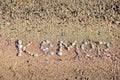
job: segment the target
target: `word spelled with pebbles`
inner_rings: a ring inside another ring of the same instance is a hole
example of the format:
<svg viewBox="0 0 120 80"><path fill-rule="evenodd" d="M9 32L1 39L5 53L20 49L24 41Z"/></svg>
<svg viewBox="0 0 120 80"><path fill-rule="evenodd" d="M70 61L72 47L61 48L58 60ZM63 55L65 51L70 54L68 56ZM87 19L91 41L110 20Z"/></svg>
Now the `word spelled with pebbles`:
<svg viewBox="0 0 120 80"><path fill-rule="evenodd" d="M101 42L100 40L100 42L96 42L94 43L89 41L85 41L80 44L80 48L78 46L76 43L77 43L77 41L69 42L71 43L67 44L62 41L58 41L58 48L56 52L54 53L51 49L52 47L53 49L53 47L52 43L48 40L45 40L40 43L40 48L43 52L45 54L50 55L54 55L55 53L59 56L62 56L64 52L63 51L63 46L64 48L64 49L68 51L72 48L76 48L75 49L76 56L79 60L81 56L80 55L79 49L85 50L84 51L85 53L87 52L85 52L87 48L85 47L89 46L90 51L92 48L92 50L96 48L97 48L97 55L100 55L100 47L98 46L102 45L106 46L105 47L106 52L110 47L110 43L105 42ZM16 42L16 46L18 50L17 56L21 56L23 52L24 52L32 56L38 56L38 54L31 53L31 52L26 50L27 47L31 45L31 43L25 46L24 47L21 40L17 40ZM89 56L89 54L86 54L86 56Z"/></svg>

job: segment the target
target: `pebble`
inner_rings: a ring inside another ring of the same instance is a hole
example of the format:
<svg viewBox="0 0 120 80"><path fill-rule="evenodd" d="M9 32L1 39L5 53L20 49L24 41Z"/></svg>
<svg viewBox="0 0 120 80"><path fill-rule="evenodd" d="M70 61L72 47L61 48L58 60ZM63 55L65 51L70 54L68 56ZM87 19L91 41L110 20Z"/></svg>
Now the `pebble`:
<svg viewBox="0 0 120 80"><path fill-rule="evenodd" d="M49 40L45 40L46 44L49 44L51 42Z"/></svg>
<svg viewBox="0 0 120 80"><path fill-rule="evenodd" d="M22 44L22 40L18 40L17 42L18 44Z"/></svg>
<svg viewBox="0 0 120 80"><path fill-rule="evenodd" d="M70 47L66 47L66 48L69 52L70 48L72 48L71 45Z"/></svg>
<svg viewBox="0 0 120 80"><path fill-rule="evenodd" d="M46 49L42 49L42 51L46 51L50 48L44 48Z"/></svg>
<svg viewBox="0 0 120 80"><path fill-rule="evenodd" d="M107 57L111 57L111 54L106 54Z"/></svg>
<svg viewBox="0 0 120 80"><path fill-rule="evenodd" d="M87 42L83 42L83 44L87 45Z"/></svg>
<svg viewBox="0 0 120 80"><path fill-rule="evenodd" d="M41 47L39 48L43 50L45 48L43 46L39 46Z"/></svg>
<svg viewBox="0 0 120 80"><path fill-rule="evenodd" d="M18 45L18 49L22 49L23 45Z"/></svg>
<svg viewBox="0 0 120 80"><path fill-rule="evenodd" d="M17 54L17 56L21 56L23 51L21 50L19 50Z"/></svg>
<svg viewBox="0 0 120 80"><path fill-rule="evenodd" d="M44 44L47 42L43 41L40 43L40 46L46 45Z"/></svg>
<svg viewBox="0 0 120 80"><path fill-rule="evenodd" d="M58 51L62 51L62 47L59 47Z"/></svg>
<svg viewBox="0 0 120 80"><path fill-rule="evenodd" d="M32 43L33 42L31 42L27 44L26 47L30 46Z"/></svg>
<svg viewBox="0 0 120 80"><path fill-rule="evenodd" d="M77 41L75 41L71 43L71 46L75 46L76 42Z"/></svg>
<svg viewBox="0 0 120 80"><path fill-rule="evenodd" d="M99 44L103 44L104 43L100 41Z"/></svg>
<svg viewBox="0 0 120 80"><path fill-rule="evenodd" d="M63 41L59 41L59 44L57 44L61 47L63 43Z"/></svg>
<svg viewBox="0 0 120 80"><path fill-rule="evenodd" d="M28 55L29 54L32 56L34 56L34 53L29 53L28 51Z"/></svg>
<svg viewBox="0 0 120 80"><path fill-rule="evenodd" d="M78 58L79 60L80 58L80 53L78 49L78 47L77 45L75 51Z"/></svg>
<svg viewBox="0 0 120 80"><path fill-rule="evenodd" d="M94 49L96 47L91 43L90 42L90 47Z"/></svg>
<svg viewBox="0 0 120 80"><path fill-rule="evenodd" d="M66 47L67 47L67 44L63 43L61 44Z"/></svg>
<svg viewBox="0 0 120 80"><path fill-rule="evenodd" d="M22 50L25 51L26 50L26 46L23 46Z"/></svg>
<svg viewBox="0 0 120 80"><path fill-rule="evenodd" d="M80 47L82 49L84 49L84 44L81 44Z"/></svg>
<svg viewBox="0 0 120 80"><path fill-rule="evenodd" d="M60 50L59 52L58 50L57 55L62 56L63 54Z"/></svg>
<svg viewBox="0 0 120 80"><path fill-rule="evenodd" d="M108 43L107 42L103 42L104 45Z"/></svg>
<svg viewBox="0 0 120 80"><path fill-rule="evenodd" d="M107 48L110 48L110 44L108 42L106 45Z"/></svg>
<svg viewBox="0 0 120 80"><path fill-rule="evenodd" d="M19 57L23 55L20 53L18 53L17 56L19 56Z"/></svg>
<svg viewBox="0 0 120 80"><path fill-rule="evenodd" d="M48 51L47 54L50 55L54 55L54 52Z"/></svg>
<svg viewBox="0 0 120 80"><path fill-rule="evenodd" d="M33 54L34 57L37 57L39 55L37 54Z"/></svg>
<svg viewBox="0 0 120 80"><path fill-rule="evenodd" d="M48 44L48 48L50 48L54 46L52 44Z"/></svg>

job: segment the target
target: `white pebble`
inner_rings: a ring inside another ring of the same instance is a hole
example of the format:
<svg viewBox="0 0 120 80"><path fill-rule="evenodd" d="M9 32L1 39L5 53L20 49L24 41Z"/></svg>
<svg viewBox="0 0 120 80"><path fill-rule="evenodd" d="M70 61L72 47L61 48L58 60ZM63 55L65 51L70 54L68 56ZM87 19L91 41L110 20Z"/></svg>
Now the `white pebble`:
<svg viewBox="0 0 120 80"><path fill-rule="evenodd" d="M18 44L22 44L22 40L18 40L17 42Z"/></svg>
<svg viewBox="0 0 120 80"><path fill-rule="evenodd" d="M19 52L17 55L18 56L22 56Z"/></svg>
<svg viewBox="0 0 120 80"><path fill-rule="evenodd" d="M87 45L87 42L84 42L85 45Z"/></svg>
<svg viewBox="0 0 120 80"><path fill-rule="evenodd" d="M34 56L34 53L29 53L28 51L28 55L29 54L32 56Z"/></svg>
<svg viewBox="0 0 120 80"><path fill-rule="evenodd" d="M62 47L59 47L58 51L62 51Z"/></svg>
<svg viewBox="0 0 120 80"><path fill-rule="evenodd" d="M23 45L18 45L18 49L22 49Z"/></svg>
<svg viewBox="0 0 120 80"><path fill-rule="evenodd" d="M63 54L60 50L59 52L58 50L57 55L62 56Z"/></svg>
<svg viewBox="0 0 120 80"><path fill-rule="evenodd" d="M50 48L44 48L46 49L42 49L42 51L45 51L49 49Z"/></svg>
<svg viewBox="0 0 120 80"><path fill-rule="evenodd" d="M61 47L63 43L63 41L59 41L59 44L57 44Z"/></svg>
<svg viewBox="0 0 120 80"><path fill-rule="evenodd" d="M72 48L73 47L71 46L65 48L69 51L71 47Z"/></svg>
<svg viewBox="0 0 120 80"><path fill-rule="evenodd" d="M46 44L45 40L44 42L43 40L40 44L40 46L42 46Z"/></svg>
<svg viewBox="0 0 120 80"><path fill-rule="evenodd" d="M43 46L40 47L43 51L44 47Z"/></svg>
<svg viewBox="0 0 120 80"><path fill-rule="evenodd" d="M53 47L53 45L51 44L49 44L48 47L49 48Z"/></svg>
<svg viewBox="0 0 120 80"><path fill-rule="evenodd" d="M48 51L47 54L50 55L54 55L54 52Z"/></svg>
<svg viewBox="0 0 120 80"><path fill-rule="evenodd" d="M17 54L17 56L21 56L23 51L21 50L19 50Z"/></svg>
<svg viewBox="0 0 120 80"><path fill-rule="evenodd" d="M110 44L108 42L106 45L107 48L110 48Z"/></svg>
<svg viewBox="0 0 120 80"><path fill-rule="evenodd" d="M107 42L103 42L104 45L108 43Z"/></svg>
<svg viewBox="0 0 120 80"><path fill-rule="evenodd" d="M84 44L81 44L80 48L83 49L84 49Z"/></svg>
<svg viewBox="0 0 120 80"><path fill-rule="evenodd" d="M100 41L99 44L103 44L104 43Z"/></svg>
<svg viewBox="0 0 120 80"><path fill-rule="evenodd" d="M93 48L94 50L95 47L92 43L90 44L91 48Z"/></svg>
<svg viewBox="0 0 120 80"><path fill-rule="evenodd" d="M73 46L75 46L76 42L77 41L75 41L70 44Z"/></svg>
<svg viewBox="0 0 120 80"><path fill-rule="evenodd" d="M33 54L34 57L37 57L39 55L37 54Z"/></svg>
<svg viewBox="0 0 120 80"><path fill-rule="evenodd" d="M49 40L45 40L46 44L49 44L51 42Z"/></svg>

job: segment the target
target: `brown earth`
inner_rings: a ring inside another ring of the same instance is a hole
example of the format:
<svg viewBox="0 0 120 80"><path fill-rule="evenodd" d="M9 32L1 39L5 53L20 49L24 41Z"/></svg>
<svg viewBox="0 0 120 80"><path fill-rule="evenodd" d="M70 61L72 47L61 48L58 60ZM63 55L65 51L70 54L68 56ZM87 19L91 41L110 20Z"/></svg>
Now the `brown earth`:
<svg viewBox="0 0 120 80"><path fill-rule="evenodd" d="M120 80L120 0L1 0L0 3L0 80ZM39 45L41 41L46 39L50 40L54 46L53 50L56 51L57 47L57 41L60 40L64 41L66 43L70 41L76 41L79 46L83 42L81 41L86 41L90 40L92 42L106 41L106 42L110 43L110 49L107 51L102 51L105 49L101 46L100 48L101 52L100 56L96 56L97 52L97 47L91 50L85 49L86 53L90 55L90 57L85 56L85 52L79 48L81 56L79 60L75 57L76 55L73 48L69 51L64 50L64 55L60 57L61 56L54 55L52 56L43 54L43 52L39 49ZM33 57L28 55L24 53L21 57L16 56L17 50L15 46L15 41L19 39L23 40L23 44L25 45L30 42L34 43L27 49L40 55L37 57Z"/></svg>

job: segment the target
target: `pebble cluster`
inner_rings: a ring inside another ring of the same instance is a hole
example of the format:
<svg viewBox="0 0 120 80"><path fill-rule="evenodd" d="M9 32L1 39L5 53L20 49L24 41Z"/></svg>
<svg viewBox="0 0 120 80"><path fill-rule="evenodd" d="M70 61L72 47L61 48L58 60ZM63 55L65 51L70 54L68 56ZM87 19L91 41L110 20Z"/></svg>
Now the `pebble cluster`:
<svg viewBox="0 0 120 80"><path fill-rule="evenodd" d="M92 44L94 43L88 42L82 42L82 45L81 43L80 48L84 50L86 45L90 45L90 48L93 49L96 47Z"/></svg>
<svg viewBox="0 0 120 80"><path fill-rule="evenodd" d="M75 50L77 56L76 56L79 60L80 58L80 54L79 50L78 45L76 45Z"/></svg>
<svg viewBox="0 0 120 80"><path fill-rule="evenodd" d="M72 48L76 45L76 41L72 42L68 45L64 43L62 42L64 41L59 41L58 44L58 48L57 55L62 56L63 55L62 46L64 46L66 50L70 50Z"/></svg>
<svg viewBox="0 0 120 80"><path fill-rule="evenodd" d="M53 46L49 40L45 40L41 42L40 45L40 49L46 54L50 55L54 55L54 52L50 51L49 49L53 47Z"/></svg>
<svg viewBox="0 0 120 80"><path fill-rule="evenodd" d="M63 44L63 41L59 41L58 44L58 48L57 55L62 56L63 54L62 49L62 45L67 46L66 44Z"/></svg>
<svg viewBox="0 0 120 80"><path fill-rule="evenodd" d="M27 50L26 48L32 44L30 43L25 46L23 45L22 40L17 40L16 42L16 46L18 50L17 56L22 56L23 51L24 52L32 56L38 56L38 54L33 53Z"/></svg>
<svg viewBox="0 0 120 80"><path fill-rule="evenodd" d="M17 56L21 56L23 51L23 47L22 42L21 40L17 40L16 42L16 46L18 49L18 51Z"/></svg>

